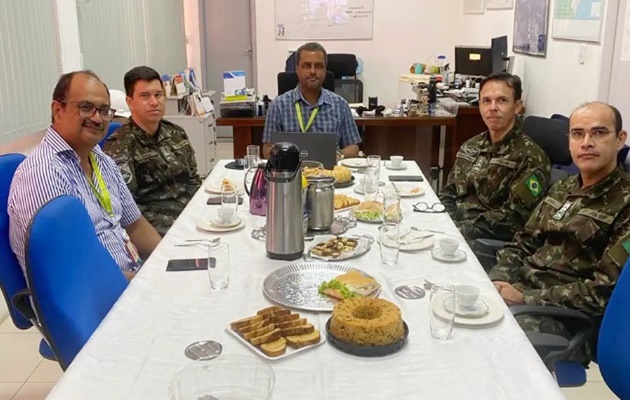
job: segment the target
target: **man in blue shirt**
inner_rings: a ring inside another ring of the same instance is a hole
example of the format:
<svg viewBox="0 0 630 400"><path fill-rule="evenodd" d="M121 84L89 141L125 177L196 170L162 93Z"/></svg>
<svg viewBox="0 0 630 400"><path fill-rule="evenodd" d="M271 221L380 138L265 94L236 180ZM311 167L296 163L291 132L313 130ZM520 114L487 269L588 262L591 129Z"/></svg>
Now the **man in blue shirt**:
<svg viewBox="0 0 630 400"><path fill-rule="evenodd" d="M263 156L268 158L271 147L271 132L299 132L308 133L313 132L332 133L336 132L338 136L338 147L343 157L354 157L358 155L361 139L356 124L353 119L349 105L342 97L322 87L326 74L327 54L324 48L318 43L308 43L298 48L296 56L296 71L299 81L298 86L293 90L282 94L273 101L269 108L263 133Z"/></svg>

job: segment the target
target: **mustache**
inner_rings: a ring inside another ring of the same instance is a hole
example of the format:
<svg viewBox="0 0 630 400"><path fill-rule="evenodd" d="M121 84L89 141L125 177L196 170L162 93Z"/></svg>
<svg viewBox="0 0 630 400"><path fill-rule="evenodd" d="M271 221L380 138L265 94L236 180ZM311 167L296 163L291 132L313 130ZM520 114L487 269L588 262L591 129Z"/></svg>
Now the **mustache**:
<svg viewBox="0 0 630 400"><path fill-rule="evenodd" d="M96 123L89 121L91 120L85 120L87 121L83 121L82 126L89 128L98 130L103 131L104 129L104 124L102 123Z"/></svg>

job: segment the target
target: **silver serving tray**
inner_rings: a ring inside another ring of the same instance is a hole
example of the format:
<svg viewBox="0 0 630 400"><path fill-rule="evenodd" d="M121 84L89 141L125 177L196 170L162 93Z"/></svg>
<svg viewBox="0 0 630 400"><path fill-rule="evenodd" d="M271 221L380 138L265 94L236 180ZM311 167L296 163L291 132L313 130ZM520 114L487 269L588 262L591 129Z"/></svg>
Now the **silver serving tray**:
<svg viewBox="0 0 630 400"><path fill-rule="evenodd" d="M322 282L331 280L337 276L354 270L366 277L372 278L370 275L359 269L341 264L337 264L325 262L310 262L285 266L273 272L266 277L263 284L263 294L271 301L285 307L309 311L331 312L334 306L338 301L318 293L318 288ZM374 293L371 297L378 297L380 290Z"/></svg>

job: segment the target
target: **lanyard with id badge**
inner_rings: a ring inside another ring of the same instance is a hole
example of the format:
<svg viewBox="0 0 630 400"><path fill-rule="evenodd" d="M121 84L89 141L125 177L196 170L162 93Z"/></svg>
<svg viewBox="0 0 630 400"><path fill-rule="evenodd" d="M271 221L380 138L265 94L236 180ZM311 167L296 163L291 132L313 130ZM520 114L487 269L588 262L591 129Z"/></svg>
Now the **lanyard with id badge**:
<svg viewBox="0 0 630 400"><path fill-rule="evenodd" d="M306 125L305 127L303 117L302 115L301 108L299 101L295 103L295 107L297 115L299 125L302 132L302 133L306 133L308 130L312 125L318 112L318 107L314 108L311 112L308 120Z"/></svg>
<svg viewBox="0 0 630 400"><path fill-rule="evenodd" d="M105 183L99 167L92 152L90 155L90 161L96 177L96 182L100 190L97 190L92 180L86 178L93 192L99 203L108 215L113 218L114 214L110 194ZM141 259L138 251L134 244L131 241L126 231L122 228L123 234L123 238L125 242L125 246L130 257L137 265L140 265Z"/></svg>

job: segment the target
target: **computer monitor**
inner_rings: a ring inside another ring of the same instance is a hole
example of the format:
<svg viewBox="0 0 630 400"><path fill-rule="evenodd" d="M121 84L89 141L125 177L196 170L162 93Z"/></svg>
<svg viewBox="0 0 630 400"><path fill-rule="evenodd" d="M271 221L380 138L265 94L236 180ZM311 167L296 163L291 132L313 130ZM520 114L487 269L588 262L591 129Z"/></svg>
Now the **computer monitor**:
<svg viewBox="0 0 630 400"><path fill-rule="evenodd" d="M492 49L488 47L471 47L457 46L455 49L455 67L456 73L471 76L486 76L492 73L493 66Z"/></svg>
<svg viewBox="0 0 630 400"><path fill-rule="evenodd" d="M271 132L271 140L272 144L280 142L288 142L293 143L300 149L300 160L308 160L321 162L326 169L333 169L337 161L336 157L337 141L338 137L336 133L331 133L313 132L309 133L293 132Z"/></svg>
<svg viewBox="0 0 630 400"><path fill-rule="evenodd" d="M293 89L297 86L299 82L297 74L294 72L280 72L277 77L278 91L278 96ZM335 90L334 74L327 70L325 79L323 83L323 87L328 90L334 92Z"/></svg>
<svg viewBox="0 0 630 400"><path fill-rule="evenodd" d="M508 45L507 36L500 36L492 39L491 49L492 53L492 72L495 73L499 72L503 72L507 70L508 50Z"/></svg>

